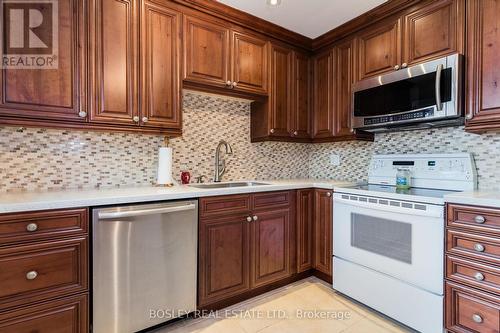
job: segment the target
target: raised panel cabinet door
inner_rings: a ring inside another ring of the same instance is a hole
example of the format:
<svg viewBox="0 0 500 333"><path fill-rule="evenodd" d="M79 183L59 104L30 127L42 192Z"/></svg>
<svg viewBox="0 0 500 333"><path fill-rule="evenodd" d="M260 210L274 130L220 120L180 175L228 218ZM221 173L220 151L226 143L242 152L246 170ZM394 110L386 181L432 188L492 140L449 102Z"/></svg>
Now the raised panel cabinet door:
<svg viewBox="0 0 500 333"><path fill-rule="evenodd" d="M456 52L460 53L464 53L465 29L464 23L465 21L464 0L443 0L432 2L428 5L406 16L405 15L404 49L403 62L411 65L432 59L442 57Z"/></svg>
<svg viewBox="0 0 500 333"><path fill-rule="evenodd" d="M280 209L282 210L265 211L254 213L251 225L252 229L251 234L251 287L256 288L282 279L291 276L292 272L290 262L290 229L291 213L290 209Z"/></svg>
<svg viewBox="0 0 500 333"><path fill-rule="evenodd" d="M333 77L337 74L334 73L333 60L334 54L332 50L326 52L321 54L314 58L313 71L314 83L313 94L314 98L313 111L313 139L334 137L333 96L334 98Z"/></svg>
<svg viewBox="0 0 500 333"><path fill-rule="evenodd" d="M319 190L315 190L315 197L314 202L315 206L314 211L314 267L315 269L328 275L332 275L332 259L333 253L332 254L333 241L332 233L333 215L333 202L331 192L331 190Z"/></svg>
<svg viewBox="0 0 500 333"><path fill-rule="evenodd" d="M359 72L358 77L360 80L387 72L393 71L396 65L401 66L401 20L386 23L375 28L371 27L363 32L358 37L358 68Z"/></svg>
<svg viewBox="0 0 500 333"><path fill-rule="evenodd" d="M250 224L247 219L249 215L240 215L226 217L223 215L200 221L199 238L199 270L198 303L200 307L215 302L237 295L250 289L249 274L249 230Z"/></svg>
<svg viewBox="0 0 500 333"><path fill-rule="evenodd" d="M268 42L262 39L244 33L232 31L232 80L236 85L234 89L251 93L261 94L265 95L268 91L267 73L268 69Z"/></svg>
<svg viewBox="0 0 500 333"><path fill-rule="evenodd" d="M297 218L297 270L299 273L311 269L313 262L313 234L314 212L314 190L312 189L297 190L297 212L296 210Z"/></svg>
<svg viewBox="0 0 500 333"><path fill-rule="evenodd" d="M87 121L86 86L86 65L85 50L86 36L84 23L85 19L84 14L87 7L86 1L79 0L58 1L57 17L58 23L57 37L56 35L57 45L52 45L52 35L42 33L42 38L47 37L46 45L57 47L57 68L54 62L54 67L48 66L42 69L9 69L5 68L0 70L1 87L0 92L0 116L58 120ZM52 17L52 6L41 6L36 8L42 12L44 17ZM4 29L2 38L5 42L7 29Z"/></svg>
<svg viewBox="0 0 500 333"><path fill-rule="evenodd" d="M496 129L500 128L500 66L498 66L498 62L500 51L500 2L493 0L469 0L467 3L468 22L467 23L467 61L466 100L468 119L465 127L469 130L481 131L488 129Z"/></svg>
<svg viewBox="0 0 500 333"><path fill-rule="evenodd" d="M181 129L181 99L180 74L181 14L169 8L155 4L149 1L144 1L141 13L142 31L141 47L142 75L142 86L141 125L146 126Z"/></svg>
<svg viewBox="0 0 500 333"><path fill-rule="evenodd" d="M184 61L184 72L183 77L185 80L217 86L227 86L227 83L230 78L229 68L230 64L230 32L229 28L221 24L185 15L184 18L184 41L183 45Z"/></svg>
<svg viewBox="0 0 500 333"><path fill-rule="evenodd" d="M112 124L139 124L137 105L137 44L138 0L92 0L91 12L89 25L91 29L92 80L91 85L93 90L90 119L93 122Z"/></svg>
<svg viewBox="0 0 500 333"><path fill-rule="evenodd" d="M272 45L271 50L271 82L270 97L271 108L270 117L271 135L277 137L290 137L289 124L292 100L291 92L292 62L292 50L281 47Z"/></svg>
<svg viewBox="0 0 500 333"><path fill-rule="evenodd" d="M335 47L336 49L334 63L336 75L334 79L335 99L334 115L335 123L334 130L335 136L342 137L353 135L351 128L351 115L352 88L354 72L353 63L353 41L347 41L340 44Z"/></svg>
<svg viewBox="0 0 500 333"><path fill-rule="evenodd" d="M294 84L293 91L293 102L290 128L293 137L302 138L306 139L311 137L311 86L311 62L308 56L302 53L294 52L293 61L293 80Z"/></svg>

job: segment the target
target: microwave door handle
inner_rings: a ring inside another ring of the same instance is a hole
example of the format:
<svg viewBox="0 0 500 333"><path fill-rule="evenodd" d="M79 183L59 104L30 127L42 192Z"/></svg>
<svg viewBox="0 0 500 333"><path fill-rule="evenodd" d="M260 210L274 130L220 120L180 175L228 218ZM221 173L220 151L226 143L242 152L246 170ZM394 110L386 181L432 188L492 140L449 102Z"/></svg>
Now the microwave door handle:
<svg viewBox="0 0 500 333"><path fill-rule="evenodd" d="M436 72L435 86L436 106L436 110L441 112L442 108L441 97L441 77L443 68L443 64L439 64L437 67Z"/></svg>

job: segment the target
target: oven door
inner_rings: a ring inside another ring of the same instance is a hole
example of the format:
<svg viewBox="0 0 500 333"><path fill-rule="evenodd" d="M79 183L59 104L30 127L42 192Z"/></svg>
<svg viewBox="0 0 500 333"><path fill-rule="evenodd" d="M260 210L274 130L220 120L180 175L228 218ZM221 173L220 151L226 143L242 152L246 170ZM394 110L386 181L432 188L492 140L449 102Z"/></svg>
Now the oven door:
<svg viewBox="0 0 500 333"><path fill-rule="evenodd" d="M333 249L334 256L390 276L410 284L439 295L443 295L444 247L444 207L436 205L422 204L415 204L403 201L380 199L369 197L354 196L336 193L334 197L334 208L333 231L334 238Z"/></svg>

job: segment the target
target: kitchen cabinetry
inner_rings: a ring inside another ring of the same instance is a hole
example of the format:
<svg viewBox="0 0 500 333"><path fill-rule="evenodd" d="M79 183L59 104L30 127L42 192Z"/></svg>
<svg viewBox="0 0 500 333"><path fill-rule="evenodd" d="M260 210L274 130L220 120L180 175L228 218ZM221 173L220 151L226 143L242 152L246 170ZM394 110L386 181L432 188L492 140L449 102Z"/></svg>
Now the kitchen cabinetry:
<svg viewBox="0 0 500 333"><path fill-rule="evenodd" d="M448 204L447 208L446 247L446 281L445 300L446 328L451 332L463 333L468 332L495 332L500 331L500 210L489 208Z"/></svg>
<svg viewBox="0 0 500 333"><path fill-rule="evenodd" d="M266 286L292 276L295 271L292 267L295 257L294 248L294 232L293 224L295 220L294 214L295 192L290 191L240 195L204 198L200 199L199 268L199 283L198 302L201 307L213 306L216 302L222 302L260 287Z"/></svg>
<svg viewBox="0 0 500 333"><path fill-rule="evenodd" d="M467 117L466 130L477 132L500 129L500 84L499 80L500 74L500 69L497 64L500 51L500 32L497 28L500 24L500 2L491 0L469 0L467 4L468 21L467 26L467 65L466 98Z"/></svg>
<svg viewBox="0 0 500 333"><path fill-rule="evenodd" d="M334 136L334 122L333 118L334 114L333 90L333 78L336 74L333 67L333 50L328 50L316 56L313 60L313 129L312 133L313 139L329 138Z"/></svg>
<svg viewBox="0 0 500 333"><path fill-rule="evenodd" d="M315 189L314 208L314 259L313 268L318 271L324 274L325 278L331 279L332 273L332 267L333 255L332 251L333 239L332 233L333 215L333 207L332 190Z"/></svg>
<svg viewBox="0 0 500 333"><path fill-rule="evenodd" d="M366 29L357 35L358 54L357 59L358 74L356 79L360 80L392 71L402 69L426 61L455 53L463 53L465 44L464 31L465 13L463 0L439 0L425 3L419 8L396 18L390 18L381 23Z"/></svg>
<svg viewBox="0 0 500 333"><path fill-rule="evenodd" d="M5 332L37 331L86 332L88 328L88 209L67 209L69 210L47 211L0 215L0 276L2 283L0 294L0 331Z"/></svg>
<svg viewBox="0 0 500 333"><path fill-rule="evenodd" d="M297 245L297 271L300 272L306 271L312 268L313 264L313 230L314 224L314 198L315 194L313 189L297 190L297 235L296 239Z"/></svg>
<svg viewBox="0 0 500 333"><path fill-rule="evenodd" d="M268 41L258 36L234 30L228 23L206 16L195 16L184 15L184 73L183 77L187 84L205 85L258 95L267 95L267 77Z"/></svg>

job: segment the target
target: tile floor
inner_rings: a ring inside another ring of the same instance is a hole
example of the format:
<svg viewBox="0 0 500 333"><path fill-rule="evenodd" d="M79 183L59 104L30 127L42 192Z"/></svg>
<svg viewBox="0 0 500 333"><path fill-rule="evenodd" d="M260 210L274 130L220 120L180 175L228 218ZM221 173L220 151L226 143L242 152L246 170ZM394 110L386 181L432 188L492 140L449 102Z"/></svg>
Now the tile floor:
<svg viewBox="0 0 500 333"><path fill-rule="evenodd" d="M386 317L335 292L329 285L318 279L312 277L300 281L222 310L208 318L186 319L155 331L154 333L311 333L407 333L414 331L400 325Z"/></svg>

